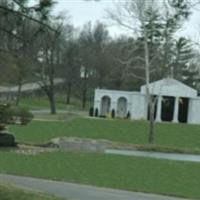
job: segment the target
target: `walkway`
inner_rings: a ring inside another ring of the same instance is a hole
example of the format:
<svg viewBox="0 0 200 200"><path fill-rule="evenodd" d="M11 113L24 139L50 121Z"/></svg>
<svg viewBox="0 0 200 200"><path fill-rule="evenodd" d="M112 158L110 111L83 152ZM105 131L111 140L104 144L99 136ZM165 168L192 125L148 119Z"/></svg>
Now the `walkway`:
<svg viewBox="0 0 200 200"><path fill-rule="evenodd" d="M173 160L180 161L187 161L196 162L200 162L200 155L182 154L175 153L171 153L153 152L148 151L130 150L120 150L110 149L106 149L104 153L111 154L121 155L130 156L147 157L161 159Z"/></svg>
<svg viewBox="0 0 200 200"><path fill-rule="evenodd" d="M42 179L25 177L21 177L9 175L6 175L0 174L0 183L17 185L18 187L22 187L28 189L35 190L44 193L46 193L60 197L66 198L70 200L184 200L184 199L159 195L149 194L143 193L131 192L119 190L110 189L102 188L96 188L98 187L84 185L68 183L64 182L52 181Z"/></svg>

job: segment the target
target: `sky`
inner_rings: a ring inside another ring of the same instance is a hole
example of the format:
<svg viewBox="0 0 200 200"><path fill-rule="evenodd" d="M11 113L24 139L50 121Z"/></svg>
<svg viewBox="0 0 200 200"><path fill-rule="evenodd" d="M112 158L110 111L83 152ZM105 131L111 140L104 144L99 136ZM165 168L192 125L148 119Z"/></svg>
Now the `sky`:
<svg viewBox="0 0 200 200"><path fill-rule="evenodd" d="M93 23L97 22L95 21L100 21L106 23L108 26L109 32L110 32L112 36L119 35L119 33L123 33L125 31L121 31L118 26L113 26L113 24L106 19L106 9L112 8L113 4L113 0L90 1L84 0L57 0L58 3L56 4L54 9L56 13L66 13L70 16L70 20L72 24L76 27L80 27L84 24L90 21Z"/></svg>
<svg viewBox="0 0 200 200"><path fill-rule="evenodd" d="M58 3L55 5L54 12L57 13L61 12L64 13L68 13L69 16L71 16L70 20L72 24L76 27L81 27L81 26L89 21L95 23L95 21L101 21L107 24L108 28L109 31L112 36L117 36L120 34L125 33L125 30L122 29L118 26L114 26L109 19L106 18L106 9L112 9L114 1L114 0L89 1L79 0L57 0ZM186 22L183 27L179 32L178 34L186 37L196 41L196 40L200 39L200 9L195 9L193 13L190 17L189 21Z"/></svg>

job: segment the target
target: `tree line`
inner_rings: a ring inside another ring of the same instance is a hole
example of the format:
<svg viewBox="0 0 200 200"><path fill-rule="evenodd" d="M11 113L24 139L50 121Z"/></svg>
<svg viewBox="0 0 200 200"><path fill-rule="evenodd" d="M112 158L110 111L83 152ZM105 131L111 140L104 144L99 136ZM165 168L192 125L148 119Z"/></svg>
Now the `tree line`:
<svg viewBox="0 0 200 200"><path fill-rule="evenodd" d="M108 29L105 24L97 21L95 25L90 22L86 23L80 30L75 29L68 17L56 16L52 14L53 8L55 2L50 0L41 0L32 5L30 5L28 0L0 0L0 69L1 67L0 80L1 84L18 84L18 92L16 104L20 102L22 84L32 81L37 81L48 98L50 103L51 113L56 113L56 107L55 100L56 96L55 85L55 78L62 78L65 82L63 85L63 92L66 96L66 103L70 105L71 97L75 96L81 100L84 109L87 101L93 101L94 88L105 88L121 90L139 90L141 85L169 76L181 81L195 88L200 92L199 83L199 72L198 51L189 39L176 34L188 19L192 13L192 6L189 0L163 0L160 5L154 0L139 0L125 1L119 6L107 13L109 19L121 26L128 29L131 34L123 35L113 38L109 33Z"/></svg>

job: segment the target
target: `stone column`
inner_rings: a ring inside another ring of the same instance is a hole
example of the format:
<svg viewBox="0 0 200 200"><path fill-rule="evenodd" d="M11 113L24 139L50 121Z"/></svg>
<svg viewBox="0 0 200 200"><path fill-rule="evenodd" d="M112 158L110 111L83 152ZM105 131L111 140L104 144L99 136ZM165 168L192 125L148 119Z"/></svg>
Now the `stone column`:
<svg viewBox="0 0 200 200"><path fill-rule="evenodd" d="M175 97L175 101L174 110L173 118L173 122L178 123L178 119L179 109L179 97Z"/></svg>
<svg viewBox="0 0 200 200"><path fill-rule="evenodd" d="M162 96L159 96L158 98L157 105L156 118L156 122L161 122L162 120L161 119L162 105Z"/></svg>

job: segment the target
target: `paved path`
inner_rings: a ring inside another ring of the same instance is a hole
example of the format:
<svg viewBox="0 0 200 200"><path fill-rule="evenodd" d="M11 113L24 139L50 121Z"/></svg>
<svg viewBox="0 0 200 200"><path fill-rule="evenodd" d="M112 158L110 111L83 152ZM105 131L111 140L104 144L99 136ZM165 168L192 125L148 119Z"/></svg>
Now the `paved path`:
<svg viewBox="0 0 200 200"><path fill-rule="evenodd" d="M152 152L148 151L130 150L119 150L111 149L107 149L106 148L105 153L109 154L113 154L129 156L147 157L160 159L164 159L180 161L187 161L196 162L200 162L200 155L184 154L170 153Z"/></svg>
<svg viewBox="0 0 200 200"><path fill-rule="evenodd" d="M132 192L111 189L101 188L96 188L98 187L84 185L68 183L64 182L52 181L41 179L32 178L26 177L21 177L9 175L6 175L0 174L0 183L5 183L17 185L18 187L22 187L28 189L35 190L41 192L46 193L60 197L68 198L70 200L185 200L183 199L151 194Z"/></svg>

